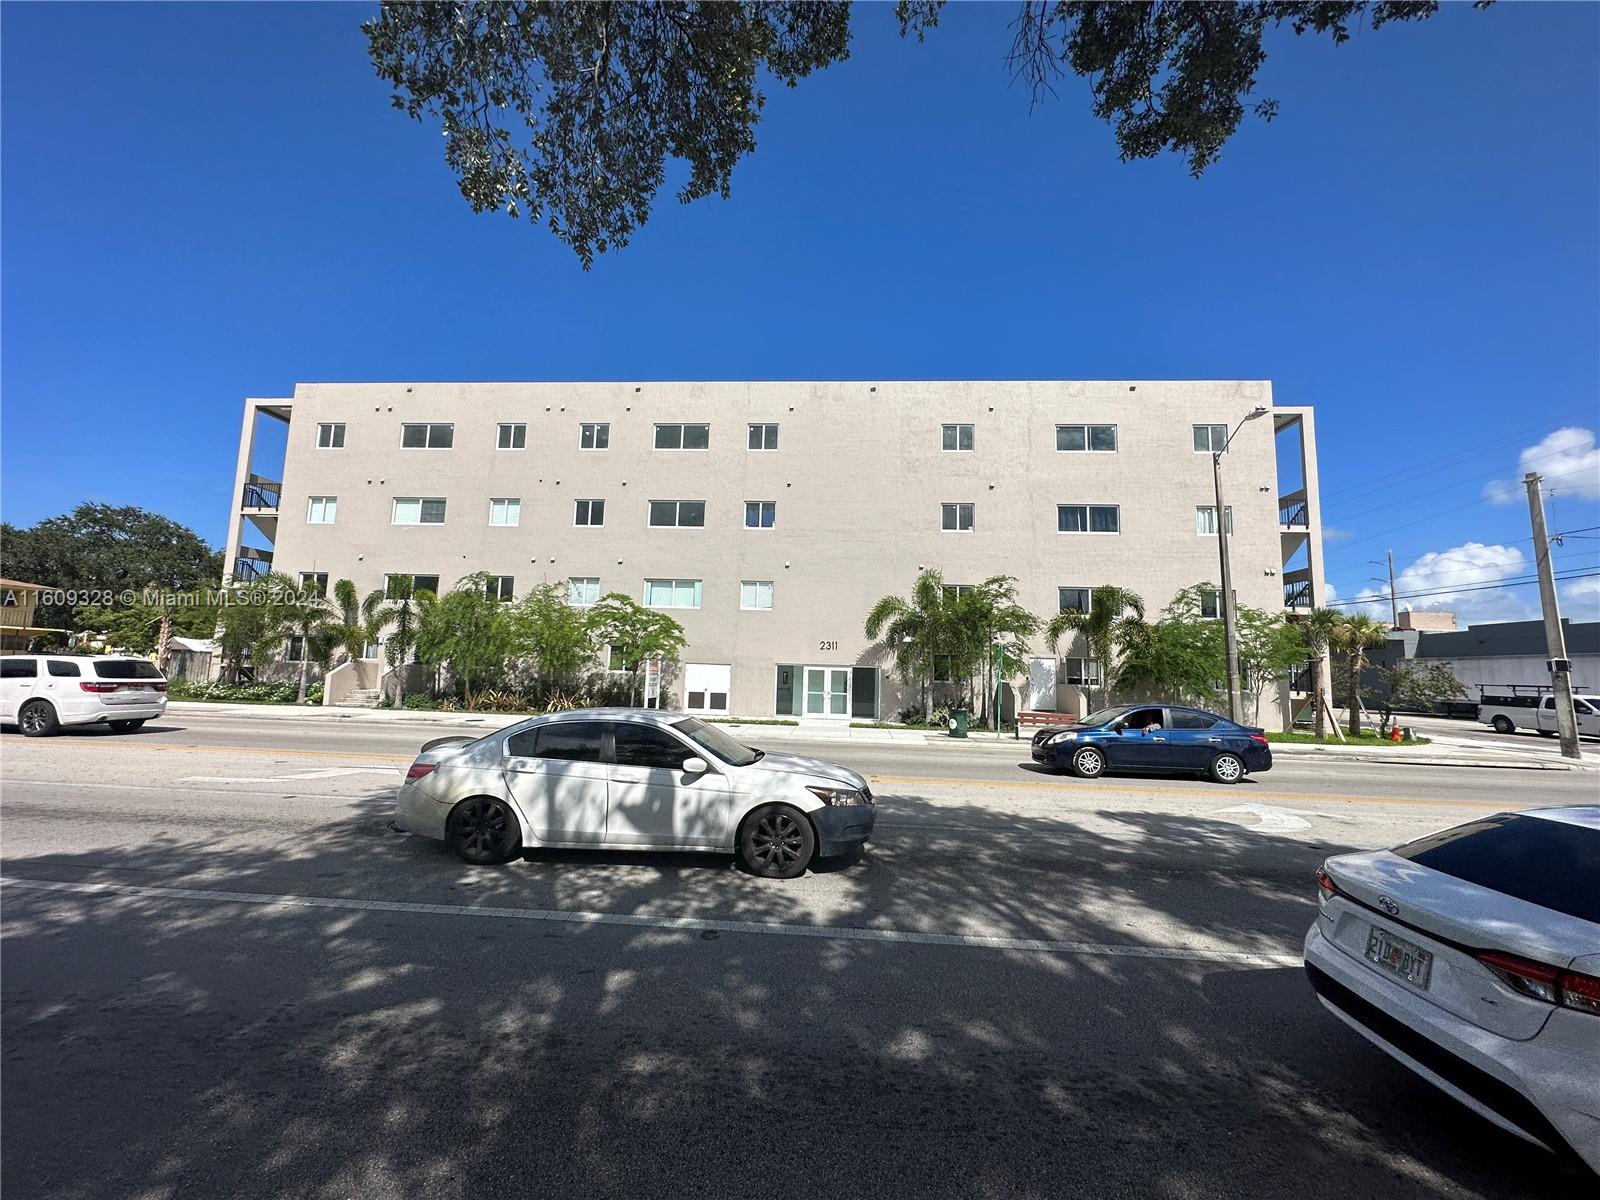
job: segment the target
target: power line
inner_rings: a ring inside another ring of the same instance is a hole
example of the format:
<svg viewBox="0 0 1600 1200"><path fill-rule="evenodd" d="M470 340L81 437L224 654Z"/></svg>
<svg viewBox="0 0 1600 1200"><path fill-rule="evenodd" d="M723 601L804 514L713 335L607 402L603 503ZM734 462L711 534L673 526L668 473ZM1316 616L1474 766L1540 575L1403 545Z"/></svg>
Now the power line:
<svg viewBox="0 0 1600 1200"><path fill-rule="evenodd" d="M1600 530L1600 526L1592 526L1560 531L1549 535L1552 543L1566 537L1574 537ZM1517 538L1513 538L1503 543L1496 543L1505 545L1518 546L1534 541L1531 534ZM1454 548L1451 553L1443 554L1434 561L1449 561L1460 548ZM1330 565L1329 560L1325 558L1324 563L1324 573L1327 573ZM1418 554L1419 558L1426 554L1435 552L1426 550ZM1402 555L1417 553L1407 549ZM1347 570L1351 568L1341 566L1340 570ZM1415 557L1412 562L1416 561Z"/></svg>
<svg viewBox="0 0 1600 1200"><path fill-rule="evenodd" d="M1499 580L1495 582L1469 586L1447 587L1397 594L1394 599L1413 599L1439 595L1457 595L1485 590L1493 590L1510 587L1531 586L1537 583L1537 575ZM1366 596L1327 601L1328 607L1384 603L1390 598L1381 592ZM1600 576L1600 567L1596 569L1558 573L1555 577L1558 583Z"/></svg>
<svg viewBox="0 0 1600 1200"><path fill-rule="evenodd" d="M1440 487L1423 492L1408 495L1404 499L1413 500L1447 491L1463 485L1491 479L1502 474L1500 468L1488 472L1453 481ZM1352 513L1339 513L1340 519L1346 521L1375 512L1391 508L1394 501ZM1519 461L1519 469L1530 464L1570 453L1568 449L1560 449ZM1480 495L1479 502L1488 501L1489 497ZM1327 506L1325 499L1322 507L1326 510Z"/></svg>

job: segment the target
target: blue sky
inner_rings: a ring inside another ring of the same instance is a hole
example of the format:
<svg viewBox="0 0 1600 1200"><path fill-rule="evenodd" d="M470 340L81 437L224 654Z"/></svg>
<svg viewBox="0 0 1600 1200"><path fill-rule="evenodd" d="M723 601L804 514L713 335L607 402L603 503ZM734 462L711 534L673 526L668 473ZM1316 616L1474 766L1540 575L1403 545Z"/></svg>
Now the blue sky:
<svg viewBox="0 0 1600 1200"><path fill-rule="evenodd" d="M1495 482L1520 479L1523 464L1561 472L1550 528L1586 531L1557 549L1557 568L1595 571L1600 556L1600 460L1593 451L1600 395L1600 5L1450 5L1433 20L1360 32L1348 45L1275 36L1258 90L1282 102L1274 124L1250 121L1200 182L1175 158L1124 165L1076 78L1034 111L1004 67L1012 5L952 6L924 45L899 40L889 5L857 5L851 60L769 97L756 155L736 169L733 198L679 206L668 193L632 246L583 272L569 249L524 222L470 212L443 164L439 131L396 113L365 57L364 5L6 5L3 10L3 117L0 510L25 525L89 498L143 505L185 522L219 545L225 530L241 398L288 394L297 380L717 378L1271 378L1279 401L1318 408L1331 582L1343 598L1357 596L1390 546L1405 590L1480 620L1536 615L1530 589L1486 586L1532 573L1525 503ZM1600 617L1600 578L1568 587L1572 616Z"/></svg>

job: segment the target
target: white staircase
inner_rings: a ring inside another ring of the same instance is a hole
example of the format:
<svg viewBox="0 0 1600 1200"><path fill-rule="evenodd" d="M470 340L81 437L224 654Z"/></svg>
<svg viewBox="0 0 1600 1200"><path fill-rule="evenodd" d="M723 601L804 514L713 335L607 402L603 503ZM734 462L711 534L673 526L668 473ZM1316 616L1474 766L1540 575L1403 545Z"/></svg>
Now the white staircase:
<svg viewBox="0 0 1600 1200"><path fill-rule="evenodd" d="M362 689L349 692L338 706L340 707L376 709L380 702L381 692L377 689Z"/></svg>

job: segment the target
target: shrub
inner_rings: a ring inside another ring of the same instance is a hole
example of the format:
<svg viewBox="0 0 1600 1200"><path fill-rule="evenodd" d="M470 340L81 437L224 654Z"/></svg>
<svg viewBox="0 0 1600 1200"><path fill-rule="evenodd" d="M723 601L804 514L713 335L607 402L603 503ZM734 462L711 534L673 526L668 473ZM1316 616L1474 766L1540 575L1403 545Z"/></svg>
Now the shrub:
<svg viewBox="0 0 1600 1200"><path fill-rule="evenodd" d="M297 684L288 682L274 683L267 682L232 684L222 682L198 683L187 680L174 680L169 682L168 699L240 703L269 703L286 704L296 702Z"/></svg>
<svg viewBox="0 0 1600 1200"><path fill-rule="evenodd" d="M322 703L324 694L324 683L320 681L310 685L307 690L306 701L307 705L319 705Z"/></svg>
<svg viewBox="0 0 1600 1200"><path fill-rule="evenodd" d="M407 694L402 701L402 708L409 710L431 711L439 707L438 701L433 697L424 693Z"/></svg>

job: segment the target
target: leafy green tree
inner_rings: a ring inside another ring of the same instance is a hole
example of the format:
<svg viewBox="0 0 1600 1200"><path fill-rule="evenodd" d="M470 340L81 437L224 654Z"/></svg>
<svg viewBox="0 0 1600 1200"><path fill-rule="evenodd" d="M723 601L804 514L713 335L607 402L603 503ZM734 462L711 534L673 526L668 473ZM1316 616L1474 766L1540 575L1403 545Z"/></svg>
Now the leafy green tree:
<svg viewBox="0 0 1600 1200"><path fill-rule="evenodd" d="M936 658L947 655L957 658L959 650L951 633L951 613L941 572L929 569L918 574L908 598L890 595L880 598L869 611L864 626L865 636L878 642L892 661L895 674L907 683L919 683L921 688L925 720L931 721L934 666Z"/></svg>
<svg viewBox="0 0 1600 1200"><path fill-rule="evenodd" d="M302 587L296 582L281 574L271 572L265 579L278 590L274 599L288 636L301 638L301 653L298 672L296 703L304 703L309 686L311 668L314 663L325 673L331 669L334 657L344 638L339 611L327 598Z"/></svg>
<svg viewBox="0 0 1600 1200"><path fill-rule="evenodd" d="M1038 632L1040 620L1017 602L1015 577L996 574L948 603L951 637L962 676L978 671L983 677L983 692L979 706L980 714L997 722L1000 714L991 712L995 693L995 644L1000 644L1004 653L1002 679L1026 671L1027 640Z"/></svg>
<svg viewBox="0 0 1600 1200"><path fill-rule="evenodd" d="M1360 737L1360 719L1359 688L1362 669L1367 651L1384 645L1388 639L1388 627L1364 614L1342 614L1342 619L1334 626L1331 636L1331 646L1345 654L1349 675L1348 698L1348 722L1350 737Z"/></svg>
<svg viewBox="0 0 1600 1200"><path fill-rule="evenodd" d="M105 633L112 645L125 647L140 653L148 653L159 648L163 617L170 619L170 632L175 636L208 639L215 635L218 607L213 603L177 603L180 595L185 599L203 597L206 590L184 593L163 591L153 588L138 591L138 598L133 605L99 606L79 605L73 611L71 623L75 630Z"/></svg>
<svg viewBox="0 0 1600 1200"><path fill-rule="evenodd" d="M1147 632L1125 651L1118 668L1119 685L1139 687L1165 699L1207 707L1215 705L1221 680L1225 674L1225 650L1220 622L1162 618L1149 626Z"/></svg>
<svg viewBox="0 0 1600 1200"><path fill-rule="evenodd" d="M1082 634L1092 656L1098 661L1101 675L1100 702L1108 698L1117 681L1116 660L1119 653L1137 648L1148 635L1143 599L1129 589L1107 585L1091 590L1089 611L1068 610L1059 613L1046 625L1045 636L1052 653L1056 653L1059 640L1067 634Z"/></svg>
<svg viewBox="0 0 1600 1200"><path fill-rule="evenodd" d="M1441 662L1427 663L1414 660L1404 660L1379 671L1384 686L1377 697L1383 725L1388 726L1392 721L1393 713L1398 710L1433 713L1441 704L1468 696L1466 688L1449 665Z"/></svg>
<svg viewBox="0 0 1600 1200"><path fill-rule="evenodd" d="M223 592L224 603L219 607L216 637L225 667L233 681L239 681L246 659L258 667L272 659L292 632L284 600L285 594L299 591L296 585L284 576L269 574L251 580L237 581Z"/></svg>
<svg viewBox="0 0 1600 1200"><path fill-rule="evenodd" d="M611 646L619 650L626 668L633 674L634 690L638 703L643 704L643 685L640 672L644 662L652 656L660 656L665 662L675 662L686 644L686 635L681 624L666 614L643 606L621 593L608 593L587 610L585 619L595 646Z"/></svg>
<svg viewBox="0 0 1600 1200"><path fill-rule="evenodd" d="M451 2L390 2L362 26L375 72L392 88L391 104L414 119L436 118L442 126L445 158L472 210L525 214L571 246L587 269L596 253L623 246L646 221L672 156L688 164L679 203L730 193L734 165L755 149L755 130L767 99L757 83L763 72L786 86L848 57L851 6L802 0L634 3L455 0ZM1123 161L1178 153L1197 177L1215 160L1248 111L1268 121L1279 111L1275 99L1253 98L1267 31L1285 26L1296 34L1326 35L1339 45L1357 28L1432 16L1434 0L1250 0L1234 4L1180 2L1108 3L1087 0L1029 1L1019 7L1009 65L1037 103L1067 71L1090 80L1094 116L1112 123ZM943 0L900 0L896 8L901 34L923 41L937 24Z"/></svg>
<svg viewBox="0 0 1600 1200"><path fill-rule="evenodd" d="M512 631L513 654L533 659L542 678L551 684L569 684L577 678L597 654L595 631L585 611L568 603L565 585L547 584L532 589L514 605L509 615Z"/></svg>
<svg viewBox="0 0 1600 1200"><path fill-rule="evenodd" d="M1329 692L1329 681L1324 678L1326 661L1335 631L1344 618L1344 614L1338 609L1324 607L1315 609L1297 622L1309 657L1312 673L1313 713L1313 726L1316 737L1322 739L1328 736L1327 714L1323 704L1323 696Z"/></svg>
<svg viewBox="0 0 1600 1200"><path fill-rule="evenodd" d="M30 528L0 525L0 576L64 590L121 592L153 586L163 590L188 590L218 586L222 572L222 557L189 528L138 507L83 503L68 514L43 520ZM73 611L64 605L40 605L36 621L43 626L77 628Z"/></svg>
<svg viewBox="0 0 1600 1200"><path fill-rule="evenodd" d="M473 701L473 681L486 682L503 669L513 643L507 604L487 593L492 576L482 571L463 576L449 593L433 602L425 592L419 602L420 617L416 653L425 662L448 665L452 674L461 681L465 703L470 707Z"/></svg>
<svg viewBox="0 0 1600 1200"><path fill-rule="evenodd" d="M386 663L392 670L395 683L395 706L400 707L404 701L407 665L416 650L421 618L418 597L413 595L413 578L408 575L391 575L386 589L375 590L368 599L375 596L380 599L371 616L375 626L374 640L383 640ZM436 601L433 593L425 590L421 595L430 606Z"/></svg>
<svg viewBox="0 0 1600 1200"><path fill-rule="evenodd" d="M1299 630L1287 621L1283 613L1272 613L1248 606L1240 606L1236 614L1236 632L1239 663L1251 701L1251 722L1258 723L1261 698L1268 687L1278 682L1305 661L1305 646Z"/></svg>

